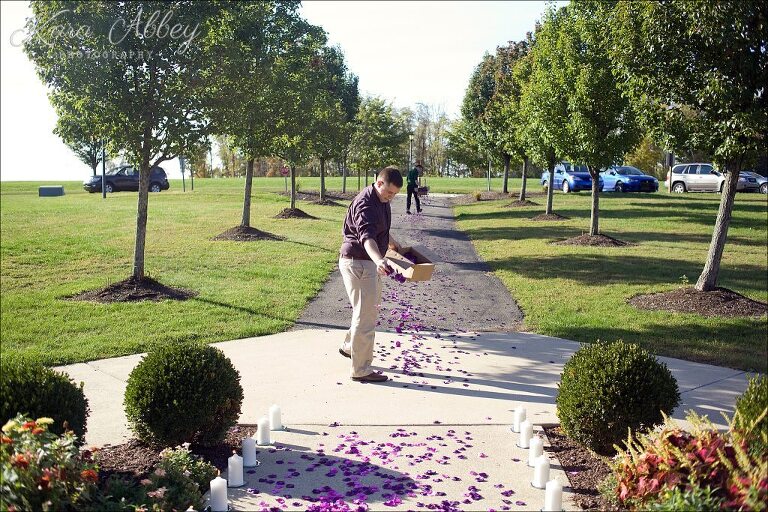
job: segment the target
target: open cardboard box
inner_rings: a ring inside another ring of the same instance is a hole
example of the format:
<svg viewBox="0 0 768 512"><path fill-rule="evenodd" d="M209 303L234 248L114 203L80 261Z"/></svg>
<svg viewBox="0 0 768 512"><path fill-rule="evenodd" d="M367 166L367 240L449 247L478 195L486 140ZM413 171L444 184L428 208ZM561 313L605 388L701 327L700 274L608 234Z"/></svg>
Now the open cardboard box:
<svg viewBox="0 0 768 512"><path fill-rule="evenodd" d="M401 249L403 253L411 253L416 261L413 263L409 262L403 255L391 249L388 250L385 256L392 268L408 280L415 281L426 281L430 279L434 270L435 264L421 252L415 248L406 246Z"/></svg>

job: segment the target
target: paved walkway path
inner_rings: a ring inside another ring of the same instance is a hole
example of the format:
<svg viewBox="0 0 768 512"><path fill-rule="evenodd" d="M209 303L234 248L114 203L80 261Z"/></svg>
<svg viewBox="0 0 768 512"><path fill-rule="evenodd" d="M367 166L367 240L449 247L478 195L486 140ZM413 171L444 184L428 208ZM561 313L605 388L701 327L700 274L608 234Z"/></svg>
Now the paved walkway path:
<svg viewBox="0 0 768 512"><path fill-rule="evenodd" d="M425 248L437 265L432 280L424 282L409 282L401 284L384 278L382 323L379 330L393 330L398 326L393 317L406 312L410 324L429 331L518 331L524 316L502 282L490 273L490 269L477 255L469 238L457 228L448 196L444 195L428 198L421 214L406 215L404 194L399 194L393 203L392 232L400 243ZM316 327L349 328L351 310L339 271L335 268L322 290L307 307L296 323L294 329L302 329Z"/></svg>

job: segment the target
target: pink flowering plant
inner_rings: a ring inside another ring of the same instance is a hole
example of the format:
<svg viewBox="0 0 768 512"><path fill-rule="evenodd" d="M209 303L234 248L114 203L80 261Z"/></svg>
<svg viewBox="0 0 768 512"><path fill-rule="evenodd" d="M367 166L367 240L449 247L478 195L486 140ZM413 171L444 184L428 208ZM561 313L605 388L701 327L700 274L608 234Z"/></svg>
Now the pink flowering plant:
<svg viewBox="0 0 768 512"><path fill-rule="evenodd" d="M628 450L619 452L614 459L612 466L615 478L615 485L607 491L612 493L620 505L632 509L647 509L665 498L671 491L696 492L706 490L722 509L755 510L765 510L768 497L768 459L750 454L747 443L738 431L732 428L722 434L705 418L701 418L692 413L686 418L693 426L690 432L681 429L667 419L662 428L625 441Z"/></svg>
<svg viewBox="0 0 768 512"><path fill-rule="evenodd" d="M73 432L67 430L61 436L48 431L53 419L44 417L33 420L18 414L2 427L2 443L0 447L0 469L2 476L0 487L0 509L10 511L33 510L50 510L63 511L79 509L83 503L88 503L97 492L98 473L89 451L80 452L77 446L77 438Z"/></svg>
<svg viewBox="0 0 768 512"><path fill-rule="evenodd" d="M154 471L138 482L114 475L104 484L104 497L99 505L105 509L130 511L141 510L159 512L188 509L191 505L195 510L202 510L204 504L203 495L204 490L200 482L205 481L206 490L209 482L216 474L215 467L191 454L186 444L175 448L163 450L160 463Z"/></svg>

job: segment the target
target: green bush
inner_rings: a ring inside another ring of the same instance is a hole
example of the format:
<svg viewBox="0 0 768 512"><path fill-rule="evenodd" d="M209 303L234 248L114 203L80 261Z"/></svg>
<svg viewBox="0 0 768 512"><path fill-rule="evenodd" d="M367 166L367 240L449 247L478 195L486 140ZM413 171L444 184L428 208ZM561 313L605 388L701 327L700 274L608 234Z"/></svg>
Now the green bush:
<svg viewBox="0 0 768 512"><path fill-rule="evenodd" d="M191 343L167 345L149 353L131 373L128 380L124 403L129 425L138 438L151 444L169 447L187 442L203 445L212 445L223 440L229 427L234 425L240 414L243 395L239 374L230 361L220 350L203 344Z"/></svg>
<svg viewBox="0 0 768 512"><path fill-rule="evenodd" d="M161 453L162 461L161 459L160 467L169 472L173 471L188 476L198 487L202 493L208 492L210 481L217 477L217 469L211 464L191 452L188 443L174 448L166 448Z"/></svg>
<svg viewBox="0 0 768 512"><path fill-rule="evenodd" d="M759 454L765 454L768 449L768 377L762 375L750 379L746 390L736 403L735 428L744 433L749 441L750 449Z"/></svg>
<svg viewBox="0 0 768 512"><path fill-rule="evenodd" d="M663 421L662 411L669 415L681 401L676 381L667 367L637 345L621 342L605 343L599 342L584 346L565 364L556 400L557 412L564 432L575 441L601 454L609 454L615 451L614 446L626 438L628 429L635 431L646 429Z"/></svg>
<svg viewBox="0 0 768 512"><path fill-rule="evenodd" d="M0 375L0 423L4 423L20 414L33 418L42 417L52 418L54 422L49 428L53 434L63 434L65 421L77 437L77 442L82 443L86 430L86 423L89 412L88 402L83 391L83 384L77 385L67 375L52 370L38 363L16 358L3 357Z"/></svg>

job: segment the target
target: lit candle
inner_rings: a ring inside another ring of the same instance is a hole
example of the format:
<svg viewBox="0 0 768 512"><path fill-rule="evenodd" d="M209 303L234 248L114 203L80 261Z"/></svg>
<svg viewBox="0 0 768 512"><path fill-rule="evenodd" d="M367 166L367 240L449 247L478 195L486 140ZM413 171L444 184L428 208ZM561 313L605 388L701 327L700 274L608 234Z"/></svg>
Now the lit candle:
<svg viewBox="0 0 768 512"><path fill-rule="evenodd" d="M256 456L256 440L252 437L245 437L242 442L243 463L244 467L254 467L257 465Z"/></svg>
<svg viewBox="0 0 768 512"><path fill-rule="evenodd" d="M550 464L549 458L545 455L541 455L535 460L534 475L533 479L531 483L535 488L544 489L548 480L549 480Z"/></svg>
<svg viewBox="0 0 768 512"><path fill-rule="evenodd" d="M545 497L543 511L546 512L562 512L562 484L557 480L551 480L546 483Z"/></svg>
<svg viewBox="0 0 768 512"><path fill-rule="evenodd" d="M271 444L270 437L269 421L267 417L263 417L258 420L257 426L257 445L267 445Z"/></svg>
<svg viewBox="0 0 768 512"><path fill-rule="evenodd" d="M527 419L520 424L520 437L518 447L523 448L528 448L530 440L532 436L532 425Z"/></svg>
<svg viewBox="0 0 768 512"><path fill-rule="evenodd" d="M520 425L526 418L527 414L525 408L519 405L514 412L514 417L513 422L512 431L517 433L520 432Z"/></svg>
<svg viewBox="0 0 768 512"><path fill-rule="evenodd" d="M244 484L243 465L243 458L239 456L233 450L233 455L228 460L228 487L239 487Z"/></svg>
<svg viewBox="0 0 768 512"><path fill-rule="evenodd" d="M227 481L220 476L220 473L216 478L210 481L210 495L209 502L212 512L227 512L228 508L227 491Z"/></svg>
<svg viewBox="0 0 768 512"><path fill-rule="evenodd" d="M282 430L283 426L281 422L281 410L279 406L275 404L271 406L269 412L269 416L270 430Z"/></svg>
<svg viewBox="0 0 768 512"><path fill-rule="evenodd" d="M528 465L530 467L535 467L535 459L543 454L543 440L538 435L531 437L530 441Z"/></svg>

